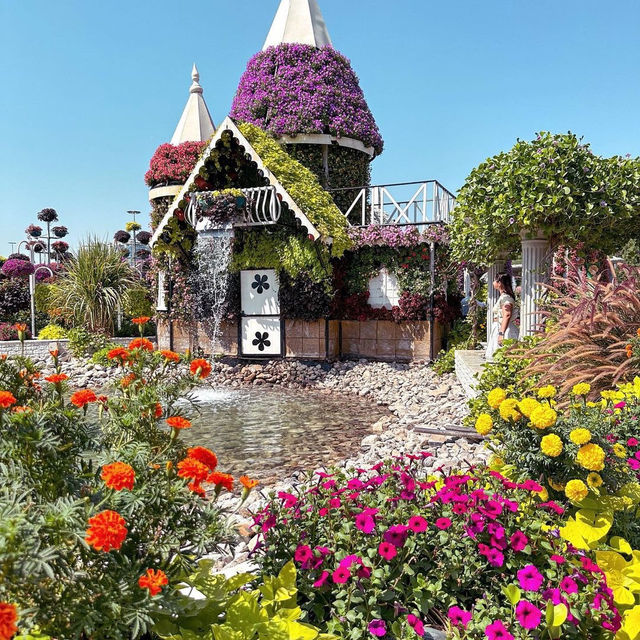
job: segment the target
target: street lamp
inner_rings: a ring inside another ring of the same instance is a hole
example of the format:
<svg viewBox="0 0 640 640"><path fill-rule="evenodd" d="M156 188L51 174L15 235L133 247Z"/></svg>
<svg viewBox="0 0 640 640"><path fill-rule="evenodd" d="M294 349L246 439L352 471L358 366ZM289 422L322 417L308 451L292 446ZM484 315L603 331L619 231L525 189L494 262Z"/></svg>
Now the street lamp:
<svg viewBox="0 0 640 640"><path fill-rule="evenodd" d="M132 234L133 246L133 253L132 257L131 264L135 266L136 262L137 255L136 236L137 231L138 230L134 229ZM136 215L139 215L141 212L138 210L128 210L127 213L133 216L133 222L136 223Z"/></svg>

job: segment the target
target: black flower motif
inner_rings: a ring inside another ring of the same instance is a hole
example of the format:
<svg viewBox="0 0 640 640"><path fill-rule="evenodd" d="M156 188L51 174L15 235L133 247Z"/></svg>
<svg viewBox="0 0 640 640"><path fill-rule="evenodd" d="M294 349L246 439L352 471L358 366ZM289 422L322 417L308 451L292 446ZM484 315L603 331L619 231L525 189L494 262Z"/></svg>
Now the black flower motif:
<svg viewBox="0 0 640 640"><path fill-rule="evenodd" d="M258 294L262 294L266 290L270 288L268 281L268 275L255 275L255 278L251 285L253 289L255 289Z"/></svg>
<svg viewBox="0 0 640 640"><path fill-rule="evenodd" d="M255 333L255 338L252 342L253 345L258 347L258 351L264 351L266 347L271 347L271 341L267 339L269 336L268 332L261 333L259 331Z"/></svg>

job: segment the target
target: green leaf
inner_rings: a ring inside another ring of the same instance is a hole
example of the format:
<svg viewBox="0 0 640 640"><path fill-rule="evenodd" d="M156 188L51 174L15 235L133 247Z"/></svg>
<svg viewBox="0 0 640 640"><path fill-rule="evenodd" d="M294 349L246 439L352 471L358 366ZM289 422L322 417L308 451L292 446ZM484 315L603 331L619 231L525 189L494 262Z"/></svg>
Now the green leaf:
<svg viewBox="0 0 640 640"><path fill-rule="evenodd" d="M504 586L502 590L512 606L514 606L520 601L521 597L521 592L519 588L514 584L509 585L505 587Z"/></svg>

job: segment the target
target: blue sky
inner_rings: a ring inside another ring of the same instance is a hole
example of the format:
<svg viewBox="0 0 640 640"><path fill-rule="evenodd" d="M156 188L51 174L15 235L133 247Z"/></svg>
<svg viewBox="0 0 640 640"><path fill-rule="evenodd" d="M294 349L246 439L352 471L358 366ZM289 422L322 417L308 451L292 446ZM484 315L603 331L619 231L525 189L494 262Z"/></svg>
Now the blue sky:
<svg viewBox="0 0 640 640"><path fill-rule="evenodd" d="M261 48L280 0L170 0L113 0L104 3L85 0L0 0L0 255L9 253L8 242L24 239L24 229L44 206L57 208L61 222L70 228L72 244L89 232L109 237L127 221L127 209L149 210L143 176L156 146L170 139L187 98L192 62L197 62L206 99L216 124L227 114L240 77L249 58ZM386 142L386 151L372 164L375 183L437 178L451 190L457 190L473 167L492 154L510 148L518 137L531 139L537 130L574 131L592 143L595 153L640 155L640 2L634 0L418 0L319 0L335 46L351 59Z"/></svg>

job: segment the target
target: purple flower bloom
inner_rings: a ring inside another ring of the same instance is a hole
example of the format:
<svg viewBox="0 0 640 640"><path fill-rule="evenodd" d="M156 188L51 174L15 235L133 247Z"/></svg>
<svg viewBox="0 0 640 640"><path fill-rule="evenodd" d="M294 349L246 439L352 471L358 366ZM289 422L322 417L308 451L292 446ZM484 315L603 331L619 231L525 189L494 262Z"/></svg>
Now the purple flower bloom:
<svg viewBox="0 0 640 640"><path fill-rule="evenodd" d="M369 623L368 628L369 632L373 635L379 637L383 637L386 633L386 624L384 620L378 619L374 619Z"/></svg>

